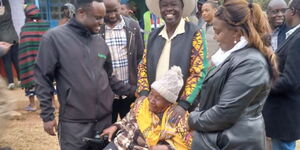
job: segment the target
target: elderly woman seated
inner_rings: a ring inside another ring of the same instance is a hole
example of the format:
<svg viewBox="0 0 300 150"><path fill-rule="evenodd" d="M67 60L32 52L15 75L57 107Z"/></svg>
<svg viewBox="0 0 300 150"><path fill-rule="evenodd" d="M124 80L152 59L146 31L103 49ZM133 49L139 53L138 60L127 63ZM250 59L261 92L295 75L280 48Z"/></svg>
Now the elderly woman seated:
<svg viewBox="0 0 300 150"><path fill-rule="evenodd" d="M189 130L187 124L188 112L184 116L180 116L178 122L168 122L171 112L171 108L175 106L176 100L183 85L182 73L180 68L174 65L162 78L154 82L151 86L151 91L148 97L141 97L133 104L129 113L122 119L103 131L102 135L108 135L109 137L110 144L106 146L105 150L120 150L131 149L144 150L149 149L153 150L176 149L185 150L190 149L192 140L191 132ZM117 132L113 141L111 141L112 137L115 132Z"/></svg>

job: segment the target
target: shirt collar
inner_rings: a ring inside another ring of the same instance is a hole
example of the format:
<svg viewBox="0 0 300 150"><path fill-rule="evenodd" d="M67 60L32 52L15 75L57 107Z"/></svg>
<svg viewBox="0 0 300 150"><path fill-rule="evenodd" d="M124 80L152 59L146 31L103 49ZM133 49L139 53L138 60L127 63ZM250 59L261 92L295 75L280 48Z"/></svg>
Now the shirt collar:
<svg viewBox="0 0 300 150"><path fill-rule="evenodd" d="M291 35L299 28L300 28L300 24L298 24L298 25L290 30L286 33L286 39Z"/></svg>
<svg viewBox="0 0 300 150"><path fill-rule="evenodd" d="M93 33L86 27L80 23L74 18L73 18L69 21L68 25L72 27L74 29L72 30L78 33L83 36L89 37L94 34L95 33Z"/></svg>
<svg viewBox="0 0 300 150"><path fill-rule="evenodd" d="M115 26L112 28L106 25L106 27L105 25L106 29L115 30L120 30L124 28L125 24L125 22L123 16L120 16L121 20L121 22L120 22Z"/></svg>
<svg viewBox="0 0 300 150"><path fill-rule="evenodd" d="M248 44L248 42L246 38L242 36L243 37L241 37L239 42L235 44L235 46L231 49L227 51L224 51L220 48L213 56L212 54L211 60L215 66L218 66L223 63L226 59L226 58L230 56L230 54L243 48L247 46Z"/></svg>
<svg viewBox="0 0 300 150"><path fill-rule="evenodd" d="M274 29L272 33L272 35L275 35L279 33L280 27L278 27Z"/></svg>
<svg viewBox="0 0 300 150"><path fill-rule="evenodd" d="M161 36L166 39L172 40L170 39L172 39L178 35L184 33L185 31L185 22L183 18L182 17L177 27L176 28L175 32L174 33L171 37L172 38L168 38L167 30L166 27L167 29L166 24L163 29L159 34Z"/></svg>

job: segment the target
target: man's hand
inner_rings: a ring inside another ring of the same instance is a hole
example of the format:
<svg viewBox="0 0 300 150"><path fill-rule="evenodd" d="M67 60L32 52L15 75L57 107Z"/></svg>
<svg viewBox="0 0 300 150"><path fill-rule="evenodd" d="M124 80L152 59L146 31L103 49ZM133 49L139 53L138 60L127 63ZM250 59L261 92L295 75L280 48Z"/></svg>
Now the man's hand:
<svg viewBox="0 0 300 150"><path fill-rule="evenodd" d="M0 47L3 48L5 54L6 53L10 50L10 48L12 45L12 44L5 42L1 42L0 40Z"/></svg>
<svg viewBox="0 0 300 150"><path fill-rule="evenodd" d="M150 150L169 150L168 146L166 145L158 145L150 147Z"/></svg>
<svg viewBox="0 0 300 150"><path fill-rule="evenodd" d="M182 117L184 117L184 116L186 112L181 106L177 105L176 106L171 108L172 109L172 113L170 114L169 123L171 123L175 125L177 125Z"/></svg>
<svg viewBox="0 0 300 150"><path fill-rule="evenodd" d="M105 135L108 135L108 141L111 142L112 138L112 137L117 130L118 130L117 126L113 125L108 128L104 129L101 135L99 136L101 137Z"/></svg>
<svg viewBox="0 0 300 150"><path fill-rule="evenodd" d="M44 131L46 131L49 135L53 136L57 135L54 133L57 132L57 124L55 118L54 120L46 122L44 122ZM54 130L55 128L55 132Z"/></svg>

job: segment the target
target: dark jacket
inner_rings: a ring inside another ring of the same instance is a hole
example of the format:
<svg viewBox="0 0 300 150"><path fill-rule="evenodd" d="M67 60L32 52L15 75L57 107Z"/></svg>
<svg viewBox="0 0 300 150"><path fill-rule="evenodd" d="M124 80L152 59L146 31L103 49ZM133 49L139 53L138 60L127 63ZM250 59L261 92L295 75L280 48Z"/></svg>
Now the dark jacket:
<svg viewBox="0 0 300 150"><path fill-rule="evenodd" d="M270 81L269 66L265 58L257 49L251 48L244 48L234 52L221 64L215 69L210 71L204 81L202 90L198 98L200 103L196 110L190 113L189 121L189 125L192 130L194 130L192 148L194 150L245 150L263 150L265 147L264 143L265 137L264 121L261 112L264 103L270 91Z"/></svg>
<svg viewBox="0 0 300 150"><path fill-rule="evenodd" d="M205 37L200 29L195 25L189 22L185 22L184 33L176 35L171 41L171 50L169 63L169 67L175 65L180 67L182 71L184 81L184 85L180 93L177 101L180 106L186 110L190 109L190 107L198 93L201 89L203 80L206 75L207 68L208 64L206 56L207 52L206 47L206 41ZM159 35L162 30L163 30L164 26L161 27L151 32L148 41L147 49L144 53L143 59L139 66L138 83L137 95L141 96L148 96L150 90L151 84L155 81L158 62L159 60L166 42L166 39Z"/></svg>
<svg viewBox="0 0 300 150"><path fill-rule="evenodd" d="M111 116L113 97L113 93L111 87L114 89L122 87L120 81L117 81L115 77L111 75L112 71L111 57L107 46L104 40L98 35L92 35L89 30L79 23L73 18L68 24L57 27L47 32L42 38L37 59L35 66L36 90L36 94L40 101L42 119L46 122L54 119L54 108L52 107L53 81L55 80L57 84L58 97L60 104L60 110L59 117L60 121L79 122L91 122L104 120L106 118ZM103 124L110 124L110 122L103 122Z"/></svg>
<svg viewBox="0 0 300 150"><path fill-rule="evenodd" d="M179 66L182 70L184 82L188 77L189 75L189 71L191 55L192 44L191 44L195 34L199 30L197 27L190 23L186 22L185 29L185 34L178 35L177 37L172 40L171 50L172 50L170 58L170 62L169 64L171 68L174 65ZM160 33L164 27L165 26L163 26L151 32L151 33L148 40L148 45L147 49L148 55L147 54L148 59L147 68L149 85L150 85L155 81L156 77L156 75L157 65L166 41L162 36L159 36Z"/></svg>
<svg viewBox="0 0 300 150"><path fill-rule="evenodd" d="M300 66L299 68L300 60L300 29L298 28L295 32L286 39L284 43L280 46L276 52L279 60L279 69L281 73L280 78L272 88L272 89L264 107L263 112L264 117L266 126L266 133L269 137L282 140L289 141L300 139Z"/></svg>
<svg viewBox="0 0 300 150"><path fill-rule="evenodd" d="M2 15L0 15L0 41L4 41L10 43L18 42L18 36L13 24L11 8L10 7L9 0L2 0L5 8L5 13Z"/></svg>
<svg viewBox="0 0 300 150"><path fill-rule="evenodd" d="M278 35L277 44L278 45L277 48L278 49L286 39L286 32L289 31L290 28L285 24L283 24L283 25L279 27L279 31Z"/></svg>
<svg viewBox="0 0 300 150"><path fill-rule="evenodd" d="M123 17L125 22L125 27L127 39L127 49L128 67L129 79L129 83L131 87L131 96L134 96L137 85L137 71L138 65L142 58L144 49L144 44L140 30L139 23L132 19L127 17ZM104 24L101 28L100 33L104 40L105 38L105 26Z"/></svg>

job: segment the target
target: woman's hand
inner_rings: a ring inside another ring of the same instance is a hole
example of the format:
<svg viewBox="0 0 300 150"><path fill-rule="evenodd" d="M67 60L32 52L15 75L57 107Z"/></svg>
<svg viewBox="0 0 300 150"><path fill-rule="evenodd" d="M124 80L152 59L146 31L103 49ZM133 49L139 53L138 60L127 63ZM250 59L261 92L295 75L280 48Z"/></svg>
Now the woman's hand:
<svg viewBox="0 0 300 150"><path fill-rule="evenodd" d="M117 130L118 130L117 126L113 125L108 128L104 129L101 135L99 136L101 137L105 135L108 135L108 141L111 142L112 137Z"/></svg>
<svg viewBox="0 0 300 150"><path fill-rule="evenodd" d="M0 46L3 50L5 55L11 48L12 44L5 42L0 41Z"/></svg>
<svg viewBox="0 0 300 150"><path fill-rule="evenodd" d="M181 106L177 105L176 106L171 108L172 109L171 111L172 113L170 114L169 123L171 123L175 125L177 125L179 122L181 118L183 118L186 112Z"/></svg>

